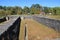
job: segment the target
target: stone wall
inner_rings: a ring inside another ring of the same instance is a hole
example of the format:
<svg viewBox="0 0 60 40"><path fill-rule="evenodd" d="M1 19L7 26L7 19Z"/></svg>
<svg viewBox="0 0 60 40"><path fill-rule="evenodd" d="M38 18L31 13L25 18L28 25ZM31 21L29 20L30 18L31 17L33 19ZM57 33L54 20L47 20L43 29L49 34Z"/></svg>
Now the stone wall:
<svg viewBox="0 0 60 40"><path fill-rule="evenodd" d="M49 27L54 29L58 32L60 32L60 20L57 20L44 17L33 16L33 19L40 23L41 23Z"/></svg>
<svg viewBox="0 0 60 40"><path fill-rule="evenodd" d="M2 24L0 24L0 40L19 40L19 33L21 20L20 17L16 17L16 18L11 19L7 21ZM9 18L11 18L10 16Z"/></svg>

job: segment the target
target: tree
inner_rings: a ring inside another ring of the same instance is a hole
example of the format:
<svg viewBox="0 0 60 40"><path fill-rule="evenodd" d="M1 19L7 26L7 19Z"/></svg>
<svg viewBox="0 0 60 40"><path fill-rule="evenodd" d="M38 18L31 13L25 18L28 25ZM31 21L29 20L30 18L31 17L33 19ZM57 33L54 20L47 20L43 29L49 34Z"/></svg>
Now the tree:
<svg viewBox="0 0 60 40"><path fill-rule="evenodd" d="M6 15L4 10L0 10L0 16L5 16Z"/></svg>
<svg viewBox="0 0 60 40"><path fill-rule="evenodd" d="M41 6L38 4L33 4L30 9L30 13L33 14L40 14L41 10L42 10L42 6Z"/></svg>
<svg viewBox="0 0 60 40"><path fill-rule="evenodd" d="M3 6L0 6L0 9L3 9Z"/></svg>
<svg viewBox="0 0 60 40"><path fill-rule="evenodd" d="M33 14L35 14L35 10L37 10L33 7L30 8L30 13Z"/></svg>
<svg viewBox="0 0 60 40"><path fill-rule="evenodd" d="M56 7L54 8L53 9L54 15L60 15L60 7Z"/></svg>
<svg viewBox="0 0 60 40"><path fill-rule="evenodd" d="M49 13L49 8L48 7L44 7L44 11L46 14Z"/></svg>
<svg viewBox="0 0 60 40"><path fill-rule="evenodd" d="M56 15L56 10L57 9L53 8L54 15Z"/></svg>
<svg viewBox="0 0 60 40"><path fill-rule="evenodd" d="M28 7L26 5L23 9L24 14L28 14L30 11Z"/></svg>
<svg viewBox="0 0 60 40"><path fill-rule="evenodd" d="M18 15L22 14L22 8L17 6L16 7L16 11Z"/></svg>

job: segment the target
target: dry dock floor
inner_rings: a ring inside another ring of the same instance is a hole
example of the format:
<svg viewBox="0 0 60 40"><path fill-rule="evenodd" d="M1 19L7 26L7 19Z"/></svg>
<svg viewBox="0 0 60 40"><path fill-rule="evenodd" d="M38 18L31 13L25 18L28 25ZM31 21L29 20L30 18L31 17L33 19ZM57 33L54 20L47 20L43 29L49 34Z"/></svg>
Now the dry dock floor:
<svg viewBox="0 0 60 40"><path fill-rule="evenodd" d="M36 21L32 19L25 19L21 21L20 34L19 38L20 40L24 40L24 36L25 30L24 32L25 28L24 30L25 24L26 23L27 24L28 34L27 33L28 37L28 40L52 40L56 38L60 38L60 34L53 29L52 28L48 28L48 27L40 23L39 23Z"/></svg>

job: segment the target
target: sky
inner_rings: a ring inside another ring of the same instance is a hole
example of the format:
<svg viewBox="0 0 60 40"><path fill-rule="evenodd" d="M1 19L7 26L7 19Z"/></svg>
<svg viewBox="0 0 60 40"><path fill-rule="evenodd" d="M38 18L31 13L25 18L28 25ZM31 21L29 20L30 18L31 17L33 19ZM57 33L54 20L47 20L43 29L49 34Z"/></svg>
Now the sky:
<svg viewBox="0 0 60 40"><path fill-rule="evenodd" d="M41 6L54 7L60 7L60 0L0 0L0 6L22 6L20 7L28 6L29 7L33 4L40 4Z"/></svg>

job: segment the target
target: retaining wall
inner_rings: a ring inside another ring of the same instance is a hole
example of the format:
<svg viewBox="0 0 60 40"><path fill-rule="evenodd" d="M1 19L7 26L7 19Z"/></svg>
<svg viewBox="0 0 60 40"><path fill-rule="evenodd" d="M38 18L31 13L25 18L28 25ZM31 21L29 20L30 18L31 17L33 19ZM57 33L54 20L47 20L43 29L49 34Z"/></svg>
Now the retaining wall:
<svg viewBox="0 0 60 40"><path fill-rule="evenodd" d="M58 32L60 32L60 20L58 20L47 18L43 17L33 16L33 19L39 22L40 23L44 24L45 25L54 29Z"/></svg>
<svg viewBox="0 0 60 40"><path fill-rule="evenodd" d="M21 20L20 17L16 17L7 21L2 24L0 24L0 40L19 40L19 33ZM11 18L10 16L9 18Z"/></svg>

